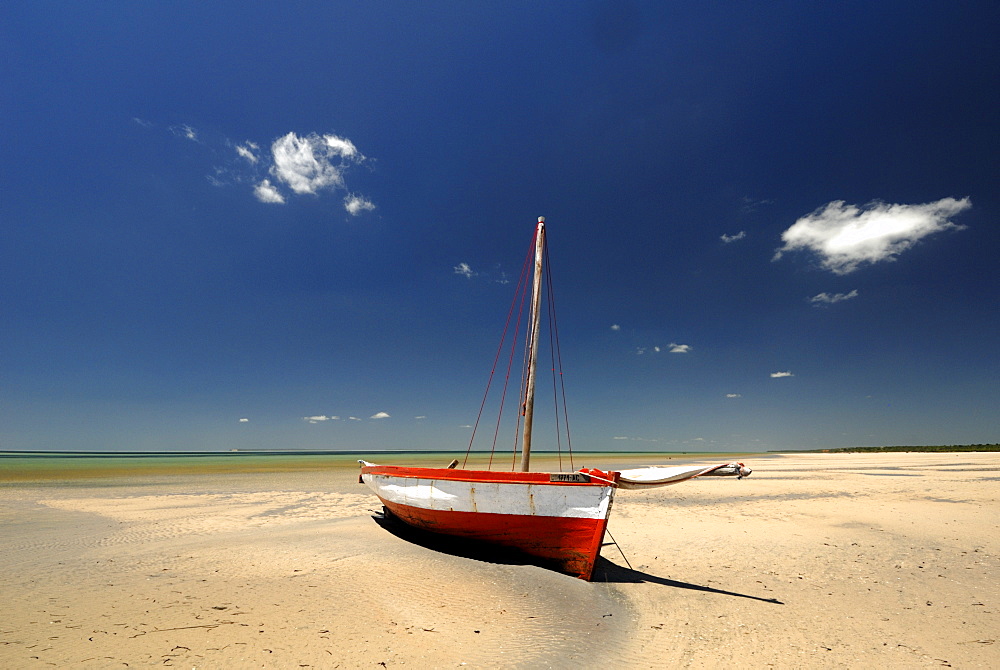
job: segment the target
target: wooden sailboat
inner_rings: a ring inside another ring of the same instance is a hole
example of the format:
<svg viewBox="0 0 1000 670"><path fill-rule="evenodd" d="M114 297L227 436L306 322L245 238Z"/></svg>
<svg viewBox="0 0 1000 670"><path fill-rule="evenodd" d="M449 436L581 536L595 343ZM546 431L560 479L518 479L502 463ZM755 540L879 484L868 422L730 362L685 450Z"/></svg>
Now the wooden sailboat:
<svg viewBox="0 0 1000 670"><path fill-rule="evenodd" d="M520 472L458 469L454 467L442 468L387 466L361 461L361 480L371 487L389 513L415 528L507 546L552 563L565 572L589 581L602 545L617 488L644 488L674 484L701 476L718 475L748 476L752 472L741 463L729 463L708 467L648 468L618 472L584 468L574 472L530 472L530 462L545 243L544 217L540 217L535 231L534 262L527 341L527 365L521 407L522 424Z"/></svg>

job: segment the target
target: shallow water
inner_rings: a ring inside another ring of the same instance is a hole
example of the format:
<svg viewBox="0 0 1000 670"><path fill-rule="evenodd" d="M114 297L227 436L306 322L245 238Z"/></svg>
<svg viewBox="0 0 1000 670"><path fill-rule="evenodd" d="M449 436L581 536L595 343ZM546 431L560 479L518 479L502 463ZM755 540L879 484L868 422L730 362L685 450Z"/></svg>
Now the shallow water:
<svg viewBox="0 0 1000 670"><path fill-rule="evenodd" d="M38 485L58 481L60 486L73 486L85 480L102 480L103 486L114 486L116 481L129 486L150 485L150 477L175 477L179 475L236 474L356 470L359 458L385 465L407 465L429 467L444 467L457 458L461 467L473 469L511 470L513 461L510 454L492 455L475 451L466 458L464 452L369 452L238 452L154 454L142 453L0 452L0 486L28 482ZM721 462L733 458L734 454L587 452L575 454L571 457L542 451L532 456L532 469L538 471L557 471L591 467L611 469L647 464L695 461Z"/></svg>

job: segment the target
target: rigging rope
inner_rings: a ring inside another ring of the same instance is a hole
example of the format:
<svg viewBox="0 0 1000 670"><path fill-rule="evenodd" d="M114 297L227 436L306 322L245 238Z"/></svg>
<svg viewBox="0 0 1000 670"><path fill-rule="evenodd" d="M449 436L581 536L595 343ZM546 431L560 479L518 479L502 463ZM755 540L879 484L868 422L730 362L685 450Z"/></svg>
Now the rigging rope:
<svg viewBox="0 0 1000 670"><path fill-rule="evenodd" d="M491 450L488 469L491 469L501 417L502 417L504 400L507 394L513 355L520 327L520 322L523 310L525 287L535 240L533 235L532 243L529 247L508 313L503 331L488 380L463 463L463 468L466 467L490 391L496 371L498 362L503 351L512 319L520 297L521 307L517 311L517 324L514 329L511 352L507 367L504 386L501 394L500 409Z"/></svg>
<svg viewBox="0 0 1000 670"><path fill-rule="evenodd" d="M524 261L484 393L466 452L463 468L467 466L477 432L496 374L498 365L514 321L503 386L500 394L498 414L493 436L487 468L491 470L495 454L511 379L514 357L521 331L530 292L534 252L537 235L537 228ZM544 287L548 297L545 301L549 330L549 351L555 414L556 442L560 470L562 470L562 426L565 425L566 443L571 470L574 466L566 400L565 380L563 373L548 247L544 246ZM519 405L514 427L514 440L512 448L512 469L516 469L523 419L526 403L525 396L532 335L529 331L525 335L522 365Z"/></svg>

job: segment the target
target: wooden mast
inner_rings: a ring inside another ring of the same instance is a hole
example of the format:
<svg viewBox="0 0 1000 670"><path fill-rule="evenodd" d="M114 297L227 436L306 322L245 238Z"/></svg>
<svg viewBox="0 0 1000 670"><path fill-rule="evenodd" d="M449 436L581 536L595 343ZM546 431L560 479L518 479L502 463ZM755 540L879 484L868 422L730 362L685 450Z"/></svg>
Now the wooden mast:
<svg viewBox="0 0 1000 670"><path fill-rule="evenodd" d="M541 312L540 308L542 287L543 260L545 243L545 234L544 217L539 217L536 232L535 248L534 273L530 309L529 334L529 358L524 400L524 419L522 449L520 468L523 473L529 471L533 416L533 407L535 391L537 354L539 346L539 332Z"/></svg>

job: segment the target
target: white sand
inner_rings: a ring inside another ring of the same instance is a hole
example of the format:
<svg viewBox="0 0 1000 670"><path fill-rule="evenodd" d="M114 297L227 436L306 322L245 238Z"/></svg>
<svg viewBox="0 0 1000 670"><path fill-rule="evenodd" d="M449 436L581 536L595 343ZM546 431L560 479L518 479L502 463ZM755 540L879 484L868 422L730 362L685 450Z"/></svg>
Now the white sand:
<svg viewBox="0 0 1000 670"><path fill-rule="evenodd" d="M593 667L1000 667L1000 527L1000 454L802 455L745 459L756 471L749 480L706 479L648 492L619 491L609 528L634 569L629 569L616 547L606 545L592 584L531 565L489 562L437 551L399 538L371 519L379 501L356 481L357 471L150 479L123 486L7 486L0 488L0 603L0 668L75 667L293 668L298 667Z"/></svg>

